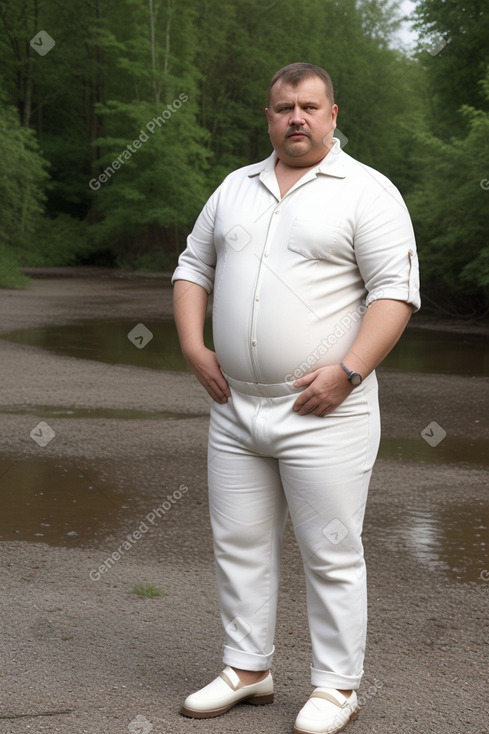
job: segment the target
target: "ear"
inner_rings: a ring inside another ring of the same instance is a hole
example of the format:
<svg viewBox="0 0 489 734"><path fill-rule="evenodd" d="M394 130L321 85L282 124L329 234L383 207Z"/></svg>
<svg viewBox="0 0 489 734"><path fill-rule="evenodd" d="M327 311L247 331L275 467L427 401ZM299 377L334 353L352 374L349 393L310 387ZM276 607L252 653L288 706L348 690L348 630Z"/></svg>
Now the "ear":
<svg viewBox="0 0 489 734"><path fill-rule="evenodd" d="M332 121L334 125L335 129L336 127L336 123L338 112L338 105L334 104L332 107Z"/></svg>

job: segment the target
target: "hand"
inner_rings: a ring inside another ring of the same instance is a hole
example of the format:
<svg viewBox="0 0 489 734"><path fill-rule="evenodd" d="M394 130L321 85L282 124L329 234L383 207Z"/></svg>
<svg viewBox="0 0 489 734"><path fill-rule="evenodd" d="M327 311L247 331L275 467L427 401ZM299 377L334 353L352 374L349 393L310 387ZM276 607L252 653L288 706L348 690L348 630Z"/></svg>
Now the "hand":
<svg viewBox="0 0 489 734"><path fill-rule="evenodd" d="M351 392L353 388L340 365L332 365L320 368L306 375L293 383L295 387L309 386L299 395L292 408L301 415L313 414L323 417L335 410Z"/></svg>
<svg viewBox="0 0 489 734"><path fill-rule="evenodd" d="M217 356L213 351L205 347L201 347L197 353L190 355L185 355L188 363L196 377L215 401L222 404L226 403L231 394L229 386L221 371Z"/></svg>

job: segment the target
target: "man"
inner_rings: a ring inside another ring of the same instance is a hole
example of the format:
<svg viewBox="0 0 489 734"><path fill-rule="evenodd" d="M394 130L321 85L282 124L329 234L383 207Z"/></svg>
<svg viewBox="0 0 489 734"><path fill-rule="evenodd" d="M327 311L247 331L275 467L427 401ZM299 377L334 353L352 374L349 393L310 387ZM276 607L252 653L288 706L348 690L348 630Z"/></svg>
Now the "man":
<svg viewBox="0 0 489 734"><path fill-rule="evenodd" d="M282 535L289 512L304 562L313 660L310 678L315 689L296 719L295 734L315 734L341 731L358 712L356 693L362 679L366 628L366 580L361 535L368 485L380 438L375 368L394 346L419 302L418 274L412 225L401 195L388 179L342 152L334 133L338 111L329 74L319 67L297 62L278 71L271 81L266 116L274 152L267 160L232 172L207 202L194 227L173 277L175 315L182 351L198 380L212 397L208 458L209 496L221 613L225 631L224 670L215 680L186 699L180 713L201 719L222 714L241 701L261 705L273 701L272 663ZM205 347L202 335L208 296L213 290L213 352Z"/></svg>

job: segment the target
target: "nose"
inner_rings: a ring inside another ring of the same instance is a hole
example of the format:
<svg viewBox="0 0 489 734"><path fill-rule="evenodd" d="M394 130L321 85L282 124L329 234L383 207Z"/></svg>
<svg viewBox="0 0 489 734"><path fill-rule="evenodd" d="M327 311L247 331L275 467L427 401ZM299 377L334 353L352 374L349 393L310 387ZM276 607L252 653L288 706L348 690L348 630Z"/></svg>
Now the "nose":
<svg viewBox="0 0 489 734"><path fill-rule="evenodd" d="M299 126L304 124L305 122L304 118L302 114L302 111L299 105L295 105L290 115L289 122L290 126Z"/></svg>

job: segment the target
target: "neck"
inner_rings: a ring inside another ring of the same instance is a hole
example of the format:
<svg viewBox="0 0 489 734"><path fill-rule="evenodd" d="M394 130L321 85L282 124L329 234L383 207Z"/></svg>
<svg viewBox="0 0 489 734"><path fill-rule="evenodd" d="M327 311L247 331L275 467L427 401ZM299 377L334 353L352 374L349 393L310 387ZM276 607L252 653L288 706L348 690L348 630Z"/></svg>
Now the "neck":
<svg viewBox="0 0 489 734"><path fill-rule="evenodd" d="M291 173L296 172L304 172L317 166L324 159L322 158L312 163L308 164L296 164L298 165L290 164L285 162L281 159L277 157L276 167L282 168L283 171Z"/></svg>
<svg viewBox="0 0 489 734"><path fill-rule="evenodd" d="M278 159L275 168L276 177L279 185L280 193L282 197L310 170L316 167L319 162L313 164L301 166L291 166Z"/></svg>

